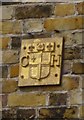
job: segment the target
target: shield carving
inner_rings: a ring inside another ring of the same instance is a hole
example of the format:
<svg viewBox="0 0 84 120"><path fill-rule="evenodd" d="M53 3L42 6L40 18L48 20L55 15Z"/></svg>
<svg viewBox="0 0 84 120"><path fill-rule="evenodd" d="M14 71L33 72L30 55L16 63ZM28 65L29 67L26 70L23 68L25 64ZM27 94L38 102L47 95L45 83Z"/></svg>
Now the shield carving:
<svg viewBox="0 0 84 120"><path fill-rule="evenodd" d="M22 40L21 49L20 57L19 72L19 79L18 86L31 86L48 85L53 85L60 84L61 75L62 59L62 54L63 42L63 38L59 37L55 37L57 38L47 38L31 39L26 39Z"/></svg>
<svg viewBox="0 0 84 120"><path fill-rule="evenodd" d="M51 59L50 61L51 55L51 53L49 52L45 52L41 51L37 53L31 53L29 59L29 71L30 73L29 74L32 79L36 79L41 80L39 79L46 78L48 75L49 77L50 71L50 63Z"/></svg>

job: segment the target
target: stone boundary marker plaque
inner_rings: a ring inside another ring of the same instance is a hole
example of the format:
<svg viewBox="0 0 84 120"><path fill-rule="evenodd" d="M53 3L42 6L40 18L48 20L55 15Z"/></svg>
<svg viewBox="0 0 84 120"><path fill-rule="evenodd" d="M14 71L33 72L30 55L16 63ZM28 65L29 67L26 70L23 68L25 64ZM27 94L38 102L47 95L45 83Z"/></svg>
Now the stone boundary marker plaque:
<svg viewBox="0 0 84 120"><path fill-rule="evenodd" d="M61 75L62 61L62 54L63 42L63 38L59 37L55 37L57 38L47 38L31 39L24 39L22 40L21 49L20 59L19 72L19 81L18 86L29 86L46 85L56 85L60 84Z"/></svg>

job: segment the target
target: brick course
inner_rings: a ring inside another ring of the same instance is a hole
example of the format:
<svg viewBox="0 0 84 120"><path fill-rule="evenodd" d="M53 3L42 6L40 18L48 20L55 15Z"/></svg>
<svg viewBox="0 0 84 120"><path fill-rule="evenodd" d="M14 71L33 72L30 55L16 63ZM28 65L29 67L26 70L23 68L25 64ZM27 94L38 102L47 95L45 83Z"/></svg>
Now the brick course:
<svg viewBox="0 0 84 120"><path fill-rule="evenodd" d="M69 108L69 109L64 107L62 108L46 108L40 109L39 114L41 115L38 117L46 119L47 118L51 118L49 119L53 118L54 119L55 118L56 119L69 118L70 119L71 117L71 119L75 118L79 118L77 116L78 108L72 107L74 108Z"/></svg>
<svg viewBox="0 0 84 120"><path fill-rule="evenodd" d="M84 28L83 23L82 25L83 21L83 17L81 16L77 16L79 17L73 17L63 18L59 19L61 18L56 18L48 19L44 21L44 28L48 31L61 30L71 30L80 29Z"/></svg>
<svg viewBox="0 0 84 120"><path fill-rule="evenodd" d="M20 94L14 93L12 95L11 93L8 97L8 104L10 107L19 106L26 106L24 107L29 106L43 106L47 103L45 103L46 97L45 95L39 94L31 94L33 93L29 94L31 93L28 94L24 93L26 94L22 94L18 93Z"/></svg>

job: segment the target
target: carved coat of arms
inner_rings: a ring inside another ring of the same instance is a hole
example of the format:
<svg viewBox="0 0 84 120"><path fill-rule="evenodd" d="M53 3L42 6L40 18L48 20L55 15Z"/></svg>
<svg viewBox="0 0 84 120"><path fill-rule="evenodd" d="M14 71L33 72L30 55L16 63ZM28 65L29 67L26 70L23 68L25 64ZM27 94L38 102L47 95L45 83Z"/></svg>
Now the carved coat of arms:
<svg viewBox="0 0 84 120"><path fill-rule="evenodd" d="M33 41L27 40L23 40L21 52L20 63L20 74L19 78L20 77L19 83L20 85L18 86L34 85L44 85L50 83L48 84L52 84L55 82L51 82L54 80L49 80L56 77L56 72L55 68L58 67L57 69L57 73L60 69L59 69L61 66L61 62L59 61L61 61L60 57L61 55L62 49L59 48L62 48L62 43L62 39L60 42L61 44L58 44L59 42L57 43L58 45L58 48L55 47L57 47L56 43L56 41L54 40L52 41L48 40L50 41L38 40ZM58 51L58 55L55 54L57 54L56 48ZM53 74L54 72L54 76L53 78ZM57 56L57 58L55 57ZM59 63L59 67L58 65Z"/></svg>

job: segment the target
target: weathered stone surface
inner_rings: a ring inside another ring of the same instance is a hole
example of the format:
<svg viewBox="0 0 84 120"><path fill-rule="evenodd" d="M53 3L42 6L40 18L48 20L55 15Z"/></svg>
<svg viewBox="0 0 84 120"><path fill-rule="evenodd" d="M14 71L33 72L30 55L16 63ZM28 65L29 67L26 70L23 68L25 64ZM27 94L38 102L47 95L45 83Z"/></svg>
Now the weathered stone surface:
<svg viewBox="0 0 84 120"><path fill-rule="evenodd" d="M33 19L35 20L29 20L25 21L24 26L24 31L25 33L30 32L28 33L33 32L41 32L43 29L43 21L38 19Z"/></svg>
<svg viewBox="0 0 84 120"><path fill-rule="evenodd" d="M8 106L14 107L15 106L44 106L45 104L46 96L42 94L35 94L37 93L33 94L33 93L28 94L24 93L25 94L17 93L12 93L14 94L10 94L8 97Z"/></svg>
<svg viewBox="0 0 84 120"><path fill-rule="evenodd" d="M10 66L10 78L14 77L18 77L19 75L19 65L17 64Z"/></svg>
<svg viewBox="0 0 84 120"><path fill-rule="evenodd" d="M67 94L66 93L62 94L64 93L59 93L55 94L51 93L50 96L49 101L49 105L55 106L66 105L67 103Z"/></svg>
<svg viewBox="0 0 84 120"><path fill-rule="evenodd" d="M75 5L71 3L69 4L56 4L54 14L57 16L66 16L75 14Z"/></svg>
<svg viewBox="0 0 84 120"><path fill-rule="evenodd" d="M84 27L82 24L83 20L83 17L81 16L76 16L78 17L73 17L63 18L59 19L61 18L54 18L50 19L50 18L44 21L44 28L48 31L61 30L68 30L81 29Z"/></svg>
<svg viewBox="0 0 84 120"><path fill-rule="evenodd" d="M51 15L52 15L52 6L50 5L30 5L32 6L28 5L29 6L25 5L27 6L17 6L15 10L15 15L16 19L21 19L34 18L48 17Z"/></svg>
<svg viewBox="0 0 84 120"><path fill-rule="evenodd" d="M17 59L19 58L18 51L16 50L5 50L7 51L3 51L2 56L2 62L5 63L16 63L20 60Z"/></svg>
<svg viewBox="0 0 84 120"><path fill-rule="evenodd" d="M77 118L78 118L77 114L78 112L78 108L74 107L72 108L68 108L62 107L64 108L60 107L62 108L44 108L40 109L39 114L40 114L39 118L45 119L48 118L48 119L50 118L54 119L52 118L57 119L68 118L68 119L72 118L70 119Z"/></svg>
<svg viewBox="0 0 84 120"><path fill-rule="evenodd" d="M12 79L8 80L3 80L2 88L2 92L5 93L9 93L13 92L17 90L17 82L14 80L10 80Z"/></svg>
<svg viewBox="0 0 84 120"><path fill-rule="evenodd" d="M23 108L25 109L18 109L17 112L17 119L23 119L25 120L28 119L26 120L30 119L30 120L35 118L35 110L33 109L27 109Z"/></svg>
<svg viewBox="0 0 84 120"><path fill-rule="evenodd" d="M84 74L84 63L80 62L75 62L77 63L73 63L72 72L75 74Z"/></svg>

